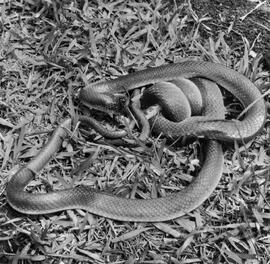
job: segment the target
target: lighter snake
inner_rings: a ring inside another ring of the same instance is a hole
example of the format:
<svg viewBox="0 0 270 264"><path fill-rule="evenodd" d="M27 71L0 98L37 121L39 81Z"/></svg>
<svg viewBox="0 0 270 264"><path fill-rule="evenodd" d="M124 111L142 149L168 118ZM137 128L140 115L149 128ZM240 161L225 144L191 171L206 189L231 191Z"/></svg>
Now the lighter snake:
<svg viewBox="0 0 270 264"><path fill-rule="evenodd" d="M223 120L220 116L204 117L191 117L179 123L163 119L156 124L161 132L172 137L177 137L189 135L206 137L207 139L204 164L199 174L188 187L176 193L164 197L153 199L128 199L106 194L85 186L78 186L74 188L43 194L35 194L29 193L24 190L28 183L34 179L35 175L60 148L64 139L68 136L68 132L71 128L71 119L67 119L57 127L48 142L37 156L13 175L7 186L6 190L8 203L16 210L26 214L42 214L77 208L84 209L92 213L113 219L125 221L147 221L152 222L169 220L181 216L197 207L208 198L217 185L222 172L223 157L220 142L225 141L239 141L244 142L253 138L263 128L266 116L266 110L263 98L255 85L244 76L220 64L205 62L185 61L136 72L110 80L93 83L81 90L79 97L81 101L101 109L107 107L115 112L122 112L123 107L126 103L126 93L138 87L159 82L174 80L178 78L190 78L199 77L212 81L223 87L239 99L244 108L248 108L243 120Z"/></svg>

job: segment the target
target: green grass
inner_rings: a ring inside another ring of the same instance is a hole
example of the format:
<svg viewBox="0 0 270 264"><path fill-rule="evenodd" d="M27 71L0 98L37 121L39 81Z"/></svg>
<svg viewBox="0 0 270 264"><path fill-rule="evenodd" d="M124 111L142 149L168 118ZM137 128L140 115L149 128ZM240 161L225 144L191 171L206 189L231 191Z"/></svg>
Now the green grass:
<svg viewBox="0 0 270 264"><path fill-rule="evenodd" d="M0 55L1 82L0 91L0 237L0 263L32 263L36 261L43 263L177 263L269 263L269 149L269 132L267 128L246 146L225 147L224 173L218 188L204 204L184 217L163 223L134 223L114 221L93 215L81 210L75 210L32 217L17 213L9 208L5 199L5 185L22 164L26 164L39 150L59 123L79 110L80 103L76 98L78 90L88 83L97 80L126 74L132 71L179 61L184 58L220 62L248 76L264 93L268 93L269 73L260 65L261 54L256 53L256 39L252 42L242 35L235 42L227 41L228 32L212 32L206 22L213 19L207 15L199 16L189 1L177 4L173 1L102 1L95 2L75 1L26 1L1 1L1 24ZM37 179L31 183L31 190L41 191L83 184L124 196L137 197L154 197L178 190L180 184L189 182L193 176L185 175L198 169L198 141L183 148L171 148L153 138L155 149L146 150L143 146L135 149L117 148L95 142L101 137L93 131L88 130L88 142L77 128L71 140L65 142L61 151L44 169ZM202 38L205 30L215 37Z"/></svg>

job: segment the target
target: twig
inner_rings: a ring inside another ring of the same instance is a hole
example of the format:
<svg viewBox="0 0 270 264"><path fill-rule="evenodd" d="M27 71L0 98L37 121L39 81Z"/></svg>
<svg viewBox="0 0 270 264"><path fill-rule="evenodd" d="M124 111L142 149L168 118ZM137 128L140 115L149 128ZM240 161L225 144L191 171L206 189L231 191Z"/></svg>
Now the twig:
<svg viewBox="0 0 270 264"><path fill-rule="evenodd" d="M249 15L261 6L267 2L265 1L258 3L255 8L254 8L247 13L247 14L242 16L241 18L240 16L240 20L242 20L242 21Z"/></svg>

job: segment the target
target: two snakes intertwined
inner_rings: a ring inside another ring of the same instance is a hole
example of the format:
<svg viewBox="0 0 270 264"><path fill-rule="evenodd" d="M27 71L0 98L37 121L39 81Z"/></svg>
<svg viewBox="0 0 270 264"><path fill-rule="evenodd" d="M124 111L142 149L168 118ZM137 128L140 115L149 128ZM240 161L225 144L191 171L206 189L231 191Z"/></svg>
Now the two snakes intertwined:
<svg viewBox="0 0 270 264"><path fill-rule="evenodd" d="M52 136L37 156L13 176L7 186L7 200L14 209L27 214L42 214L75 208L84 209L92 213L113 219L127 221L164 221L178 217L194 209L207 199L215 188L222 174L223 156L220 142L227 141L238 141L245 142L253 138L263 127L266 115L264 100L256 86L244 76L220 64L205 62L186 61L181 63L175 63L136 72L110 80L93 83L82 89L79 96L81 101L99 109L108 109L117 113L121 113L127 102L127 92L142 86L146 86L145 90L149 89L148 84L171 81L175 82L180 78L196 78L196 82L201 83L200 89L204 99L203 111L206 116L198 117L191 117L181 122L175 122L161 116L154 123L155 128L160 132L171 137L194 136L201 136L207 138L205 149L205 159L200 173L188 187L178 192L164 197L153 199L127 199L100 192L86 186L78 186L74 188L43 194L29 193L24 190L28 183L34 178L36 173L43 168L47 161L60 149L63 139L68 136L68 132L71 128L71 119L66 120L56 128ZM214 83L225 88L237 98L247 110L242 120L225 120L221 101L217 86Z"/></svg>

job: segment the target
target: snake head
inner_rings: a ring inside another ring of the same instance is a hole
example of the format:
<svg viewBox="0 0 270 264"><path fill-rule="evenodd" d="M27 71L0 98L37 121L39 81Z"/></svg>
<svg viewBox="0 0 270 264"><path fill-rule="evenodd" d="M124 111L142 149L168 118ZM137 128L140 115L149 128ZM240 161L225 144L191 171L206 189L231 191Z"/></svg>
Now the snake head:
<svg viewBox="0 0 270 264"><path fill-rule="evenodd" d="M105 90L92 89L92 87L86 87L80 91L79 98L82 103L92 108L103 111L109 113L116 113L121 114L125 113L127 108L129 104L129 98L128 94L120 92L107 91Z"/></svg>

